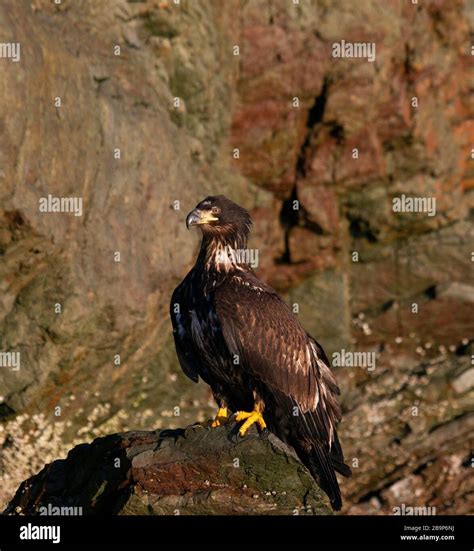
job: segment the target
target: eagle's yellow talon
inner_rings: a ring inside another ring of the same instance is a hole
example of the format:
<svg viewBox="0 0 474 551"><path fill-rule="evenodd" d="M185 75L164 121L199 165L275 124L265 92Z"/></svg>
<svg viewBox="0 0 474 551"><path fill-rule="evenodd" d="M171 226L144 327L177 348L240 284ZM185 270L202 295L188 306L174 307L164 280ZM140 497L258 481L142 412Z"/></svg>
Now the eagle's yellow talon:
<svg viewBox="0 0 474 551"><path fill-rule="evenodd" d="M219 408L219 409L211 425L212 429L220 426L227 422L229 417L227 408Z"/></svg>
<svg viewBox="0 0 474 551"><path fill-rule="evenodd" d="M253 424L257 423L260 429L262 430L266 428L266 424L264 420L261 412L255 410L251 412L247 412L241 411L237 412L236 421L240 421L245 420L239 430L239 435L244 436L248 430Z"/></svg>
<svg viewBox="0 0 474 551"><path fill-rule="evenodd" d="M236 419L237 422L246 419L252 415L252 412L248 412L241 411L237 412Z"/></svg>

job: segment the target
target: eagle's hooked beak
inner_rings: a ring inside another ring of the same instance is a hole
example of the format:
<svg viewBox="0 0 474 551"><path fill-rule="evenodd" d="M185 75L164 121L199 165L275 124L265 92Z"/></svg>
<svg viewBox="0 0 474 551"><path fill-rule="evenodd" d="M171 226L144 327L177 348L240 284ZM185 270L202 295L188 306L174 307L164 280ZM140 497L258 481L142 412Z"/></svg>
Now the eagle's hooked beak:
<svg viewBox="0 0 474 551"><path fill-rule="evenodd" d="M211 211L202 211L198 209L195 209L189 213L186 218L186 225L189 230L190 226L206 224L210 222L220 220L212 214Z"/></svg>

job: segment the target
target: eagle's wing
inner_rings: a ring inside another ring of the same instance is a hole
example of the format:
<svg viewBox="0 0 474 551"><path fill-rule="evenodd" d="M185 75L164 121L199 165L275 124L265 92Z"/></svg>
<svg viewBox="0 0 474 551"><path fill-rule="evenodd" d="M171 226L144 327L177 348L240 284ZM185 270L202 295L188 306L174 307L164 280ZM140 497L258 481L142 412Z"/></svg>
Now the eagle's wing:
<svg viewBox="0 0 474 551"><path fill-rule="evenodd" d="M199 368L200 362L199 355L195 350L189 322L189 318L186 314L189 308L187 303L189 299L186 295L186 279L174 290L170 304L170 315L172 323L175 346L179 362L184 373L194 382L198 382L199 376Z"/></svg>
<svg viewBox="0 0 474 551"><path fill-rule="evenodd" d="M289 443L294 447L298 455L330 498L333 508L339 510L342 504L339 486L334 471L350 477L351 470L344 462L344 458L335 428L342 415L337 400L339 389L329 367L329 361L318 343L308 335L288 307L271 288L261 282L251 273L246 272L228 279L216 289L214 302L224 339L230 352L239 356L241 368L266 385L287 416L287 426ZM300 412L295 415L295 405Z"/></svg>
<svg viewBox="0 0 474 551"><path fill-rule="evenodd" d="M305 423L309 423L308 430L312 437L330 446L335 438L335 428L341 417L340 408L337 401L339 390L329 366L329 361L319 344L308 335L286 304L280 299L274 290L260 281L252 273L245 273L240 276L234 276L216 290L214 303L225 340L230 352L239 356L242 369L247 370L251 375L276 391L285 395L302 411Z"/></svg>

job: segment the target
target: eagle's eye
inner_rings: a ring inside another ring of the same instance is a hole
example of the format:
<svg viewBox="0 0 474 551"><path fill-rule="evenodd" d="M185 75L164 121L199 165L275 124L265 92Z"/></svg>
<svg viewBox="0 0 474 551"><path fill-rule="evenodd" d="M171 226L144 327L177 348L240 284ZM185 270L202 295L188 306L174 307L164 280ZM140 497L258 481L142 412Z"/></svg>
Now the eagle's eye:
<svg viewBox="0 0 474 551"><path fill-rule="evenodd" d="M221 209L217 206L213 206L211 210L212 214L216 214L216 215L220 213L221 211Z"/></svg>

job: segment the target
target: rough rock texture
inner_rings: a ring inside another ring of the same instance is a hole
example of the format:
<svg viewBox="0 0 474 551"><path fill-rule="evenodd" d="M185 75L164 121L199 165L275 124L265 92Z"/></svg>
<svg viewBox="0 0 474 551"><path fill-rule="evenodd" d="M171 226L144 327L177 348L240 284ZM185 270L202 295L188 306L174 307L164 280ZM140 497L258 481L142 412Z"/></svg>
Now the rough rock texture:
<svg viewBox="0 0 474 551"><path fill-rule="evenodd" d="M359 367L340 371L344 406L346 410L341 435L354 474L352 478L341 483L345 497L345 512L360 514L379 512L393 515L393 508L403 503L407 506L430 506L435 508L437 514L472 514L474 510L474 410L474 371L469 358L447 357L429 350L423 361L418 361L402 350L381 353L378 358L376 370L369 372Z"/></svg>
<svg viewBox="0 0 474 551"><path fill-rule="evenodd" d="M393 503L429 505L433 499L444 512L473 511L469 432L473 407L472 346L474 172L470 155L474 133L468 64L470 60L469 24L473 17L467 0L386 1L280 0L145 0L141 1L33 0L26 2L7 0L0 4L1 39L21 42L21 62L2 59L0 126L0 351L21 352L21 369L0 366L0 503L7 503L20 482L85 439L124 430L182 426L212 415L207 387L191 384L179 371L171 342L167 307L172 288L191 265L198 241L184 228L184 213L208 192L221 192L249 207L256 224L251 246L259 248L259 275L299 306L301 321L330 353L343 349L377 352L376 368L338 367L345 418L340 430L347 456L359 462L352 479L343 483L348 512L392 512ZM436 197L437 216L392 212L392 199L400 194ZM376 42L376 61L332 58L332 43L339 40ZM38 212L38 200L48 195L83 198L83 215Z"/></svg>
<svg viewBox="0 0 474 551"><path fill-rule="evenodd" d="M71 450L65 460L58 460L46 466L41 472L23 483L4 512L8 514L40 514L42 507L82 507L81 514L222 514L281 514L288 515L311 514L330 514L331 510L326 497L314 482L309 473L280 441L270 434L260 437L254 427L244 439L235 440L238 426L230 422L226 427L211 429L198 425L182 429L151 432L135 431L99 438L90 444L83 444Z"/></svg>
<svg viewBox="0 0 474 551"><path fill-rule="evenodd" d="M171 4L151 2L90 2L64 1L58 6L48 1L12 2L0 6L0 26L22 44L21 62L3 65L0 193L0 350L21 352L21 369L0 368L0 414L8 420L0 436L4 445L0 469L6 480L1 491L11 492L23 478L85 438L131 428L156 428L179 415L178 425L206 419L208 393L205 387L189 385L177 372L167 313L171 290L190 266L197 242L185 229L184 214L211 189L225 192L242 202L247 185L233 186L220 173L217 146L231 121L228 106L233 70L225 47L233 28L232 14L207 3L182 5L179 17ZM38 200L48 195L82 197L84 216L39 212ZM180 95L180 109L173 108L173 98ZM61 107L55 107L55 97L61 97ZM120 55L115 55L115 46L120 45Z"/></svg>

